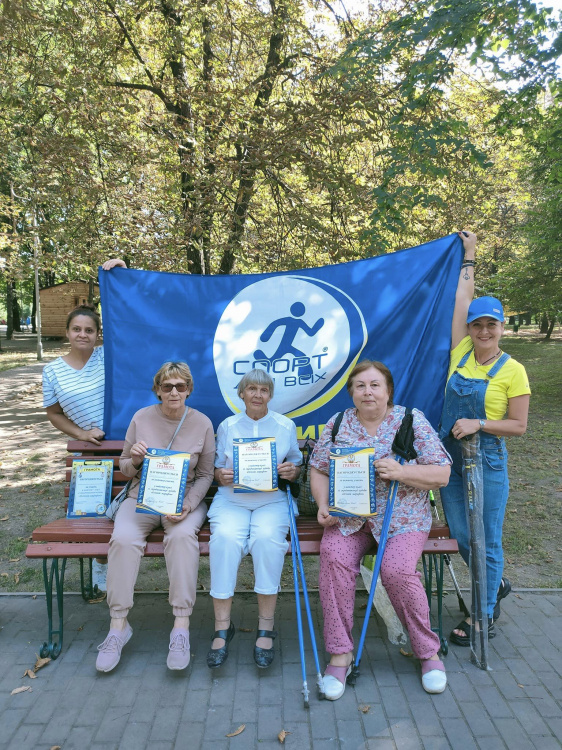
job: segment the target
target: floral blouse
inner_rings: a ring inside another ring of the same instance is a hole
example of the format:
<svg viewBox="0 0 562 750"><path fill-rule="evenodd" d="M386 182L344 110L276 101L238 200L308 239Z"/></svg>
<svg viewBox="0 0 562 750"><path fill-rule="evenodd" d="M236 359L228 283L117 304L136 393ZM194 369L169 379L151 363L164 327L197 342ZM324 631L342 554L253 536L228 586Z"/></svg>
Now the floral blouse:
<svg viewBox="0 0 562 750"><path fill-rule="evenodd" d="M334 444L350 447L375 447L375 460L393 456L391 448L395 435L401 424L405 411L404 406L394 406L389 414L380 425L375 436L370 436L357 417L355 408L346 409ZM408 532L429 532L432 522L428 491L404 485L399 483L389 530L389 537ZM413 409L414 447L419 456L409 464L432 465L451 465L451 459L438 438L437 434L420 410ZM345 536L357 532L366 522L370 525L374 538L379 539L391 482L381 479L375 472L375 485L377 508L377 516L364 520L360 518L337 518L341 533ZM334 415L327 423L317 443L309 464L324 474L329 475L329 453L332 445L331 438L332 428L337 415Z"/></svg>

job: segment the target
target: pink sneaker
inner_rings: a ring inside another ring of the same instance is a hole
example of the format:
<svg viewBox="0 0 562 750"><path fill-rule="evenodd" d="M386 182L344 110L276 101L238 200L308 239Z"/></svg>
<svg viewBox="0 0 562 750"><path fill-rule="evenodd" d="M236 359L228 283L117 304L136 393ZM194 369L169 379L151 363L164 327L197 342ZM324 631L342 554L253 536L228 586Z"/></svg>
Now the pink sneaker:
<svg viewBox="0 0 562 750"><path fill-rule="evenodd" d="M167 659L167 667L171 670L182 670L186 668L190 661L190 652L189 631L183 628L174 628L171 632L170 638L169 653Z"/></svg>
<svg viewBox="0 0 562 750"><path fill-rule="evenodd" d="M98 646L99 653L96 662L96 670L103 672L108 672L114 669L120 661L121 653L122 649L130 639L133 633L131 626L127 623L126 629L122 630L111 629L103 643Z"/></svg>

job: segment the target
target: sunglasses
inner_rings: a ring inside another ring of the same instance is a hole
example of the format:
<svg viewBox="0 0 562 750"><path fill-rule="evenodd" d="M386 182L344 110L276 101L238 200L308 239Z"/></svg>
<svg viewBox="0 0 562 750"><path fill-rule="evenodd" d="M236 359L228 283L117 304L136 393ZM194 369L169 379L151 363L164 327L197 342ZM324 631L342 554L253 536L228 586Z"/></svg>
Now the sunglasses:
<svg viewBox="0 0 562 750"><path fill-rule="evenodd" d="M169 383L166 383L159 385L160 390L165 393L171 393L174 387L178 393L183 393L187 391L188 387L186 383L173 384Z"/></svg>

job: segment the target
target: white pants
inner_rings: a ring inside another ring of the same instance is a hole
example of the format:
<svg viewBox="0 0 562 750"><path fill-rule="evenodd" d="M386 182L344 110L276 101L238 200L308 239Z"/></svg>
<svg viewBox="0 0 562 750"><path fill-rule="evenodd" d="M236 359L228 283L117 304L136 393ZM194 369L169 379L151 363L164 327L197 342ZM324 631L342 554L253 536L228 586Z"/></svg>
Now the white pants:
<svg viewBox="0 0 562 750"><path fill-rule="evenodd" d="M211 579L211 597L218 599L228 599L234 595L238 569L242 557L250 553L253 559L255 580L254 592L269 595L278 594L281 574L286 553L289 545L286 538L289 528L289 514L286 500L272 502L256 507L255 499L249 500L247 504L240 500L235 504L217 495L213 501L209 513L211 535L209 547Z"/></svg>

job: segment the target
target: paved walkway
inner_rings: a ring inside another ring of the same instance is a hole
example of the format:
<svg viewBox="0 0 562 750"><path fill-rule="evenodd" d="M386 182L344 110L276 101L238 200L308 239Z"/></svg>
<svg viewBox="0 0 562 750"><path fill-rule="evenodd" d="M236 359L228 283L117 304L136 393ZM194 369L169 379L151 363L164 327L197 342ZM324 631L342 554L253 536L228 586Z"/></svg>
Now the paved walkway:
<svg viewBox="0 0 562 750"><path fill-rule="evenodd" d="M166 670L167 636L173 618L163 595L139 595L130 619L135 632L116 670L106 675L95 672L96 645L104 639L109 619L106 604L86 604L77 596L65 596L65 647L60 657L39 671L35 681L21 675L32 666L46 631L45 597L0 597L0 682L0 749L48 750L56 745L65 750L171 750L279 748L278 733L287 730L286 748L352 748L356 750L470 748L498 749L562 748L562 592L512 594L503 604L498 636L490 644L492 671L485 673L470 664L467 650L452 646L445 660L450 686L443 695L429 696L421 689L418 665L383 639L379 621L373 619L358 683L337 702L317 701L309 652L310 710L304 708L292 594L282 594L278 609L279 655L270 670L259 671L252 662L253 632L237 632L227 664L217 672L208 671L205 662L212 624L212 602L206 594L199 597L192 621L192 663L183 674ZM254 629L257 611L254 595L237 594L232 617L238 628ZM448 596L447 630L459 619L455 598ZM25 684L33 690L11 696L10 691ZM365 596L358 594L357 617L362 616ZM318 596L311 597L314 616L319 621ZM226 738L244 723L246 729L236 737Z"/></svg>

